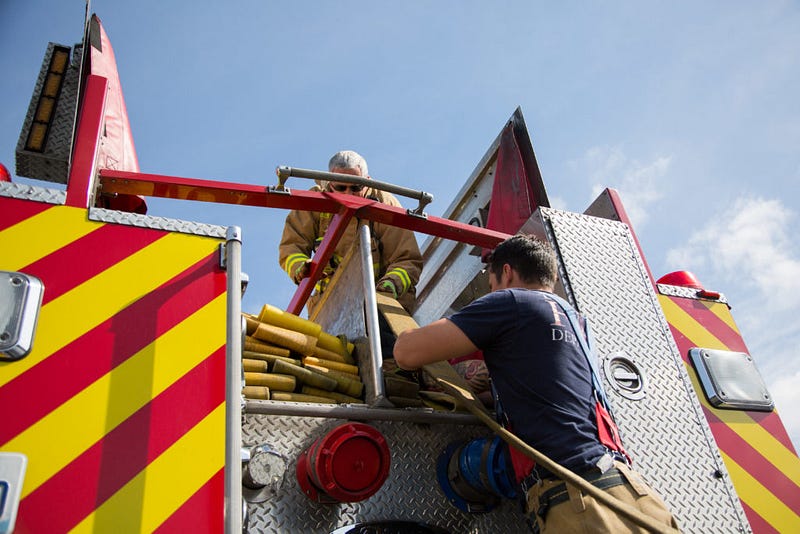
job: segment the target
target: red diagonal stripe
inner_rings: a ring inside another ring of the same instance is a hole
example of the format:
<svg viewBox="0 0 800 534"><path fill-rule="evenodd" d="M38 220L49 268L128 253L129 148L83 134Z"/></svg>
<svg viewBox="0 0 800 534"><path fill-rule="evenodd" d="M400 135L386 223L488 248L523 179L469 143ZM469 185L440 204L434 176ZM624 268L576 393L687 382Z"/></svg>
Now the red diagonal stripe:
<svg viewBox="0 0 800 534"><path fill-rule="evenodd" d="M53 300L168 234L164 231L121 225L106 224L87 234L43 258L21 269L21 271L38 277L44 282L45 288L43 299L43 305Z"/></svg>
<svg viewBox="0 0 800 534"><path fill-rule="evenodd" d="M220 533L224 531L224 468L218 471L214 476L164 522L154 532L163 534L179 532L188 533L206 532L211 533Z"/></svg>
<svg viewBox="0 0 800 534"><path fill-rule="evenodd" d="M727 350L748 353L747 347L739 333L716 315L701 301L693 299L685 298L670 297L673 303L690 315L710 333L724 344Z"/></svg>
<svg viewBox="0 0 800 534"><path fill-rule="evenodd" d="M796 513L800 515L800 487L784 474L782 470L774 465L750 444L721 420L715 413L704 406L704 411L707 418L712 427L714 435L717 441L726 441L725 453L770 492Z"/></svg>
<svg viewBox="0 0 800 534"><path fill-rule="evenodd" d="M14 406L12 413L4 415L0 430L0 445L5 443L163 334L225 291L225 275L219 270L217 251L213 253L130 305L96 327L0 388L0 406Z"/></svg>
<svg viewBox="0 0 800 534"><path fill-rule="evenodd" d="M749 506L740 500L748 521L753 532L759 534L781 534L780 531L770 524L762 517L758 514Z"/></svg>
<svg viewBox="0 0 800 534"><path fill-rule="evenodd" d="M54 205L33 201L16 199L3 197L2 202L3 207L0 211L0 230L3 230L55 206Z"/></svg>
<svg viewBox="0 0 800 534"><path fill-rule="evenodd" d="M64 532L72 528L97 508L224 401L225 393L225 347L223 346L79 456L67 466L20 502L18 524L23 531L38 532ZM141 515L141 510L131 509L128 517L116 518L126 529L137 530L132 523ZM208 509L203 518L208 523L213 517L214 509ZM165 487L163 491L168 492L171 488Z"/></svg>

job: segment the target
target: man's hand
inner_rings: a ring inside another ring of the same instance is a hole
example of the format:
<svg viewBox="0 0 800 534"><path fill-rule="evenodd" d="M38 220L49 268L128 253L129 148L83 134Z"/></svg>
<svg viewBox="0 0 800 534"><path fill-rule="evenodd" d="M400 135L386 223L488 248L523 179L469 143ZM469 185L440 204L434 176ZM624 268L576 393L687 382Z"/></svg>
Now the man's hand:
<svg viewBox="0 0 800 534"><path fill-rule="evenodd" d="M397 299L398 295L397 289L394 283L390 279L386 279L378 283L377 291L389 294L395 299Z"/></svg>
<svg viewBox="0 0 800 534"><path fill-rule="evenodd" d="M309 259L299 264L293 273L292 278L295 283L299 285L301 281L309 275L310 270L310 266L311 260Z"/></svg>

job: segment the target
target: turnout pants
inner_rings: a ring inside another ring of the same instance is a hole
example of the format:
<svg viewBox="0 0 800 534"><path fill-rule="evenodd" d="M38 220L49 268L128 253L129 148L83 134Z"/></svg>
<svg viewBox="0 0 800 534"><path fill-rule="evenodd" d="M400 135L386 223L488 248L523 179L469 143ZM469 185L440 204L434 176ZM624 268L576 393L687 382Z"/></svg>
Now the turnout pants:
<svg viewBox="0 0 800 534"><path fill-rule="evenodd" d="M643 533L648 532L588 495L558 479L547 479L533 484L527 491L526 507L525 512L534 531L543 534L584 533ZM614 469L602 475L590 476L585 478L617 499L628 504L654 519L677 529L677 522L661 498L644 482L639 474L624 463L616 461Z"/></svg>

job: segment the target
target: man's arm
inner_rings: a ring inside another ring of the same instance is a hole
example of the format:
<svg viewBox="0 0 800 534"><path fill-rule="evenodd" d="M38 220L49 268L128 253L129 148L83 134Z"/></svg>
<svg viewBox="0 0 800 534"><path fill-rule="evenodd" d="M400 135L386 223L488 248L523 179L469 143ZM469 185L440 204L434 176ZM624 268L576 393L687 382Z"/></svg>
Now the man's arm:
<svg viewBox="0 0 800 534"><path fill-rule="evenodd" d="M382 263L383 272L377 286L380 291L382 284L387 281L394 286L394 298L399 298L416 287L423 267L423 260L413 231L379 223L372 226L377 238L381 243ZM392 206L403 207L394 195L381 191L377 195L378 200Z"/></svg>
<svg viewBox="0 0 800 534"><path fill-rule="evenodd" d="M316 225L312 212L302 211L291 211L286 218L282 236L279 246L279 263L282 269L297 283L303 278L308 264L316 237Z"/></svg>
<svg viewBox="0 0 800 534"><path fill-rule="evenodd" d="M399 367L408 370L415 370L427 364L462 356L478 350L469 338L453 323L447 319L441 319L424 327L404 331L398 337L394 347L394 357Z"/></svg>

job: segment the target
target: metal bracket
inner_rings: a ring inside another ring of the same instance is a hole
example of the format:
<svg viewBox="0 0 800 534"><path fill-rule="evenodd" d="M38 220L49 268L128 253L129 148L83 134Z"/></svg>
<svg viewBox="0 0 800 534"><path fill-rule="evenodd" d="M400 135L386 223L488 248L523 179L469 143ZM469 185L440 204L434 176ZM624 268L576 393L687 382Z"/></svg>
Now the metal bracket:
<svg viewBox="0 0 800 534"><path fill-rule="evenodd" d="M19 453L0 452L0 534L9 534L13 532L15 524L19 502L21 497L23 481L27 464L27 457Z"/></svg>
<svg viewBox="0 0 800 534"><path fill-rule="evenodd" d="M280 183L273 188L268 188L268 191L282 193L289 190L284 185L290 176L321 181L335 181L344 183L360 185L418 200L420 204L413 210L407 210L408 215L426 219L427 215L423 211L425 206L432 202L434 198L432 194L423 191L419 191L366 177L297 168L286 166L278 166L275 171Z"/></svg>
<svg viewBox="0 0 800 534"><path fill-rule="evenodd" d="M291 190L284 186L286 182L291 175L291 168L284 166L280 166L276 168L276 174L278 177L278 186L268 186L266 190L268 193L289 194L291 193Z"/></svg>
<svg viewBox="0 0 800 534"><path fill-rule="evenodd" d="M219 243L219 267L223 270L227 270L226 251L226 243Z"/></svg>
<svg viewBox="0 0 800 534"><path fill-rule="evenodd" d="M426 206L433 200L433 196L423 191L420 191L419 203L416 209L412 210L407 210L407 214L411 216L417 217L423 219L427 219L427 215L424 211L425 206Z"/></svg>
<svg viewBox="0 0 800 534"><path fill-rule="evenodd" d="M35 332L44 291L44 287L41 280L33 276L18 272L0 271L0 360L18 360L26 356L32 349Z"/></svg>

